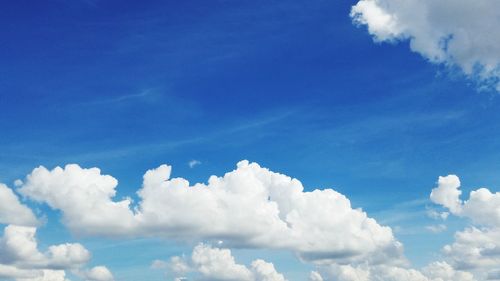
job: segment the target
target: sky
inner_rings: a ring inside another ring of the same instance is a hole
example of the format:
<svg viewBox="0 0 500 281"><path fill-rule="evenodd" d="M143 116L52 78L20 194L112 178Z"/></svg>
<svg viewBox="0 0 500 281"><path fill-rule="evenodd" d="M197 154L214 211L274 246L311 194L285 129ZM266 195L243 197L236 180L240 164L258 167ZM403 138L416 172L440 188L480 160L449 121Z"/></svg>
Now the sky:
<svg viewBox="0 0 500 281"><path fill-rule="evenodd" d="M29 281L241 280L246 281L474 281L500 280L500 141L500 29L500 4L496 1L447 0L259 1L151 1L52 0L46 1L8 1L0 11L0 280Z"/></svg>

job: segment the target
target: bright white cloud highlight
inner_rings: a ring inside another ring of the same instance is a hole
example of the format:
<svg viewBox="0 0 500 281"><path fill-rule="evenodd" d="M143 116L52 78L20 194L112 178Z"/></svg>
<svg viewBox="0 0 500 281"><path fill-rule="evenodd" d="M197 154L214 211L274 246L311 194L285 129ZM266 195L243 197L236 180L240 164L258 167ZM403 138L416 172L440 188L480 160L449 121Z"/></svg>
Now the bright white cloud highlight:
<svg viewBox="0 0 500 281"><path fill-rule="evenodd" d="M474 1L468 0L444 0L440 1L426 0L361 0L351 8L351 16L357 25L366 25L374 40L380 42L391 42L409 40L411 50L420 54L431 62L442 64L452 67L459 67L466 75L479 81L482 86L490 87L500 91L500 45L497 40L500 36L500 5L497 1L483 0Z"/></svg>
<svg viewBox="0 0 500 281"><path fill-rule="evenodd" d="M113 275L112 274L106 267L102 266L97 266L93 268L85 272L84 272L83 276L85 277L87 281L113 281L114 279Z"/></svg>
<svg viewBox="0 0 500 281"><path fill-rule="evenodd" d="M20 203L18 198L12 190L4 184L0 183L0 224L14 224L19 225L34 226L38 223L36 217L29 208L24 205Z"/></svg>
<svg viewBox="0 0 500 281"><path fill-rule="evenodd" d="M172 273L182 275L189 273L193 273L204 280L223 281L286 281L285 277L281 274L277 272L273 264L260 259L254 260L249 267L236 263L235 259L232 255L229 249L216 248L205 244L199 244L193 250L190 258L180 257L172 257L169 262L162 262ZM152 264L159 264L160 261L156 261Z"/></svg>
<svg viewBox="0 0 500 281"><path fill-rule="evenodd" d="M11 225L5 227L3 236L0 239L0 277L13 278L19 281L66 281L65 274L65 270L78 270L82 267L89 261L91 256L89 251L80 244L76 243L72 244L69 243L49 246L45 253L39 252L36 237L36 228L30 227ZM98 267L89 272L94 274L88 276L97 276L96 274L101 273L99 276L105 276L106 271L111 274L105 267ZM110 279L86 278L90 281L112 281L112 274Z"/></svg>
<svg viewBox="0 0 500 281"><path fill-rule="evenodd" d="M207 184L191 184L183 178L171 178L171 166L163 165L145 173L142 188L137 193L140 199L137 206L132 209L130 200L113 201L118 181L112 177L101 174L98 168L84 169L75 164L49 170L43 167L36 168L27 178L24 184L19 190L24 195L39 202L44 202L63 213L63 222L76 233L89 235L156 236L191 240L196 239L224 241L225 245L234 246L289 249L297 253L302 258L319 264L333 262L344 263L367 261L375 263L389 261L402 262L402 246L394 237L391 229L380 225L360 209L353 209L345 196L331 189L317 190L306 193L301 183L297 180L261 167L257 164L241 161L235 170L221 177L211 176Z"/></svg>
<svg viewBox="0 0 500 281"><path fill-rule="evenodd" d="M495 280L491 278L500 265L500 192L493 193L488 188L481 188L470 192L468 200L462 201L460 198L461 193L460 186L460 182L457 176L453 175L448 176L439 178L437 187L433 189L430 197L433 202L447 208L454 215L470 219L475 226L469 227L462 231L455 233L455 241L451 244L444 247L443 252L454 268L468 270L474 273L477 279L482 280Z"/></svg>

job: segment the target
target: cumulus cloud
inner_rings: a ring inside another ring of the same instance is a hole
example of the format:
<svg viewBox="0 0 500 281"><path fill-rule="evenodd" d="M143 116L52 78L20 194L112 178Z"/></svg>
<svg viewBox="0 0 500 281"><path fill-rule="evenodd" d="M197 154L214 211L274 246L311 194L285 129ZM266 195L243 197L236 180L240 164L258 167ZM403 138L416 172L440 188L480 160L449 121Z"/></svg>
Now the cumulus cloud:
<svg viewBox="0 0 500 281"><path fill-rule="evenodd" d="M205 244L199 244L193 250L190 258L180 257L172 257L169 262L162 262L162 264L166 264L172 273L183 275L190 272L202 278L202 280L223 281L286 281L285 277L281 274L277 272L273 264L260 259L254 260L249 267L236 263L235 259L232 255L229 249L216 248ZM158 260L152 264L158 264Z"/></svg>
<svg viewBox="0 0 500 281"><path fill-rule="evenodd" d="M438 186L431 191L430 198L434 203L442 205L450 210L454 214L461 212L462 202L459 198L462 192L459 188L461 184L459 178L455 175L450 175L445 177L440 176L438 180Z"/></svg>
<svg viewBox="0 0 500 281"><path fill-rule="evenodd" d="M241 161L234 170L221 177L211 176L206 184L200 183L192 185L184 178L171 178L171 166L163 165L145 173L142 187L137 193L140 200L132 209L130 198L114 201L118 181L109 175L102 175L97 168L86 169L75 165L68 165L64 168L58 167L52 170L41 167L34 169L19 190L24 195L36 201L46 203L51 207L62 211L64 223L73 231L80 234L116 236L156 236L178 239L224 241L225 245L234 246L288 249L297 253L303 260L312 261L318 264L335 262L344 263L367 261L375 263L389 261L402 262L402 246L394 237L391 229L380 225L360 209L354 209L345 196L331 189L316 190L306 193L300 181L261 167L256 163Z"/></svg>
<svg viewBox="0 0 500 281"><path fill-rule="evenodd" d="M430 197L431 201L444 207L450 210L452 214L463 217L467 217L477 224L500 227L500 192L492 192L486 188L481 188L470 192L468 200L463 201L459 198L462 193L460 189L460 179L455 175L450 175L445 177L439 177L438 186L432 190Z"/></svg>
<svg viewBox="0 0 500 281"><path fill-rule="evenodd" d="M26 206L20 203L18 198L12 190L4 184L0 183L0 224L13 224L20 225L33 226L37 225L37 220L35 216L31 210Z"/></svg>
<svg viewBox="0 0 500 281"><path fill-rule="evenodd" d="M112 281L115 279L114 278L111 272L104 266L96 266L89 270L85 271L83 275L87 281Z"/></svg>
<svg viewBox="0 0 500 281"><path fill-rule="evenodd" d="M49 246L47 253L43 254L38 250L35 236L36 232L36 228L32 227L27 227L10 225L5 228L3 237L0 240L0 262L4 264L13 265L18 265L23 267L46 268L56 269L73 267L81 265L87 262L90 258L90 254L81 244L65 244Z"/></svg>
<svg viewBox="0 0 500 281"><path fill-rule="evenodd" d="M89 251L80 244L76 243L72 244L69 243L49 246L45 253L39 252L36 237L36 228L23 226L9 225L5 227L3 236L0 239L0 277L11 278L21 281L66 281L65 274L65 269L78 270L88 262L91 256ZM91 281L108 281L113 279L89 279Z"/></svg>
<svg viewBox="0 0 500 281"><path fill-rule="evenodd" d="M500 36L500 8L497 1L482 0L478 1L462 0L446 0L442 1L422 0L360 0L351 9L351 16L355 24L367 26L369 32L377 42L392 42L408 40L412 51L417 52L431 62L459 68L468 76L479 82L482 87L493 88L500 92L500 46L497 41Z"/></svg>
<svg viewBox="0 0 500 281"><path fill-rule="evenodd" d="M482 188L471 191L467 200L463 201L460 198L461 193L459 177L453 175L439 178L437 187L433 189L430 197L433 202L442 206L450 210L453 215L470 219L474 225L463 230L455 233L455 238L453 243L444 247L443 252L454 268L468 270L474 273L477 278L481 280L488 280L500 264L500 192L493 193L488 188Z"/></svg>

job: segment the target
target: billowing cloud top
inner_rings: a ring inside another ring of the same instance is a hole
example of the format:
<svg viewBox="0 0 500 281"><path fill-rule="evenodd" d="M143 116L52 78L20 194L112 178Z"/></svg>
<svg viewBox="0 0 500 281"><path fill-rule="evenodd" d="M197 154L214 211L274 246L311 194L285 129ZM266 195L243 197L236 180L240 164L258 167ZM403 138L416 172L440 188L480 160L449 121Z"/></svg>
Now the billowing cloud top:
<svg viewBox="0 0 500 281"><path fill-rule="evenodd" d="M142 188L137 192L140 200L135 208L131 208L131 200L113 201L118 181L109 175L102 175L98 168L84 169L75 164L49 170L43 167L36 168L27 178L25 184L18 190L26 196L62 211L64 223L75 232L88 235L155 236L183 239L221 240L227 245L251 247L290 249L298 254L303 259L320 263L332 261L343 263L362 261L375 263L384 260L403 262L401 258L402 246L394 237L391 229L380 225L361 210L352 208L349 200L343 195L331 189L317 190L306 192L299 180L261 168L258 164L241 161L235 170L221 177L211 176L207 184L199 183L191 186L187 180L180 178L170 178L171 166L163 165L145 173Z"/></svg>
<svg viewBox="0 0 500 281"><path fill-rule="evenodd" d="M500 36L500 10L496 1L481 0L477 1L465 0L446 0L442 1L424 0L361 0L351 9L351 16L355 23L367 26L370 34L379 42L393 42L401 40L409 40L411 49L434 63L442 63L452 67L458 67L468 76L475 79L483 86L493 88L500 92L500 45L497 40Z"/></svg>

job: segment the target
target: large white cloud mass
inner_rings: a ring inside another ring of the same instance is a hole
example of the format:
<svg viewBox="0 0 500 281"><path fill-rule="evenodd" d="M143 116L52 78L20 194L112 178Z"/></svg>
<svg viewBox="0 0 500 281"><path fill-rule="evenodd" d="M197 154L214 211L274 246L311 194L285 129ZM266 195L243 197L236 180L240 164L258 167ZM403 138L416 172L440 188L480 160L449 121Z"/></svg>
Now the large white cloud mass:
<svg viewBox="0 0 500 281"><path fill-rule="evenodd" d="M433 202L446 208L454 215L470 219L474 225L456 233L454 242L444 247L443 252L450 261L454 268L468 270L474 273L479 280L495 280L493 277L500 266L500 192L493 193L488 188L481 188L470 192L468 200L464 201L460 199L461 194L459 178L453 174L445 177L439 177L438 184L432 191L430 197Z"/></svg>
<svg viewBox="0 0 500 281"><path fill-rule="evenodd" d="M91 235L154 236L193 240L197 239L223 241L225 245L234 246L291 249L303 259L317 263L348 263L361 261L375 263L392 261L402 263L402 246L394 237L391 229L380 225L360 209L353 209L348 198L332 189L316 190L306 193L301 183L297 180L261 167L257 164L241 161L235 170L221 177L211 176L207 184L199 183L191 186L187 180L180 178L170 178L171 166L163 165L145 173L142 187L137 193L140 199L136 207L132 208L130 199L113 201L118 181L109 175L102 175L97 168L86 169L75 165L68 165L64 168L58 167L52 170L41 167L34 169L19 190L23 195L62 211L64 223L75 233Z"/></svg>
<svg viewBox="0 0 500 281"><path fill-rule="evenodd" d="M280 273L277 272L273 264L260 259L255 260L248 266L236 263L235 259L232 255L230 249L223 249L204 244L199 244L194 248L189 258L175 256L168 262L162 262L173 274L182 275L189 273L193 273L203 280L220 281L286 281L285 277ZM152 264L155 267L161 261L156 261Z"/></svg>
<svg viewBox="0 0 500 281"><path fill-rule="evenodd" d="M367 26L369 33L373 36L375 41L395 42L401 40L409 40L411 50L417 52L433 63L438 63L460 68L466 75L479 81L481 86L490 87L500 91L500 45L497 40L500 36L500 5L498 1L493 0L443 0L439 1L427 0L360 0L351 8L351 16L356 24Z"/></svg>

